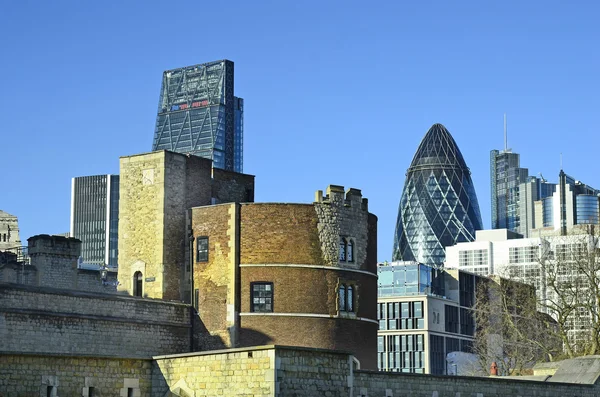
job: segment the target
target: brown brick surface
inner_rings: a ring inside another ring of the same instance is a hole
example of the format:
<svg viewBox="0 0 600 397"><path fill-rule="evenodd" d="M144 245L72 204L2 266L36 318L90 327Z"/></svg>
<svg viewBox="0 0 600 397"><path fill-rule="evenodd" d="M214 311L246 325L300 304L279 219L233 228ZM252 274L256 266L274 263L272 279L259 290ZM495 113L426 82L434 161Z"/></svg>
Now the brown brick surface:
<svg viewBox="0 0 600 397"><path fill-rule="evenodd" d="M240 264L267 263L288 263L322 265L323 262L317 229L317 217L313 205L289 204L253 204L241 206L241 225Z"/></svg>

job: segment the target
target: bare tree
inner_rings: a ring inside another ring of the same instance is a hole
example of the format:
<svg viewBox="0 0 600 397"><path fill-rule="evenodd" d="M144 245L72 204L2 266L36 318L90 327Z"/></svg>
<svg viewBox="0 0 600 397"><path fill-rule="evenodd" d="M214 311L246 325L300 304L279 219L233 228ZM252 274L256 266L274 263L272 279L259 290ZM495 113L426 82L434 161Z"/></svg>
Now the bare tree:
<svg viewBox="0 0 600 397"><path fill-rule="evenodd" d="M538 311L535 290L532 286L494 276L489 279L484 279L477 285L477 298L474 313L477 328L475 337L474 352L478 357L480 367L488 371L491 363L496 362L500 375L520 374L537 362L544 361L550 361L560 354L560 344L556 335L556 322L549 316Z"/></svg>
<svg viewBox="0 0 600 397"><path fill-rule="evenodd" d="M569 235L540 237L539 244L529 247L516 247L514 253L501 274L508 280L488 282L478 288L478 297L475 312L477 328L475 347L484 368L489 368L490 361L496 361L503 374L517 372L537 361L551 361L565 357L600 354L600 259L598 239L592 226ZM519 287L517 281L537 287L537 298L532 296L534 289Z"/></svg>

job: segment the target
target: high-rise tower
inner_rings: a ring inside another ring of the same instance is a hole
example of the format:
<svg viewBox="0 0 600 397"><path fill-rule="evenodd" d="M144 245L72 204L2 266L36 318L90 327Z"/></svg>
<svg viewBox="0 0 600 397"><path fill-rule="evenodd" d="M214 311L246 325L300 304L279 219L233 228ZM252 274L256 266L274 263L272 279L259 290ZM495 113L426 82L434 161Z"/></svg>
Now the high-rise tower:
<svg viewBox="0 0 600 397"><path fill-rule="evenodd" d="M506 148L501 151L493 149L490 153L491 206L492 229L501 229L505 228L515 232L524 233L521 229L521 223L519 207L520 191L520 184L525 183L528 178L528 168L520 168L520 155L511 151L510 149Z"/></svg>
<svg viewBox="0 0 600 397"><path fill-rule="evenodd" d="M81 240L82 244L81 254L84 264L99 266L105 264L110 267L118 267L118 230L119 208L119 175L96 175L94 176L77 177L72 179L70 236Z"/></svg>
<svg viewBox="0 0 600 397"><path fill-rule="evenodd" d="M167 150L187 154L191 154L212 159L214 167L237 172L243 172L243 99L234 96L234 63L228 60L223 60L165 71L163 76L152 150Z"/></svg>
<svg viewBox="0 0 600 397"><path fill-rule="evenodd" d="M446 128L440 124L434 124L425 135L418 148L406 175L406 179L400 203L394 241L393 260L416 261L432 265L442 265L445 259L445 247L453 245L458 242L473 241L475 237L475 231L483 228L478 202L468 168L456 143Z"/></svg>

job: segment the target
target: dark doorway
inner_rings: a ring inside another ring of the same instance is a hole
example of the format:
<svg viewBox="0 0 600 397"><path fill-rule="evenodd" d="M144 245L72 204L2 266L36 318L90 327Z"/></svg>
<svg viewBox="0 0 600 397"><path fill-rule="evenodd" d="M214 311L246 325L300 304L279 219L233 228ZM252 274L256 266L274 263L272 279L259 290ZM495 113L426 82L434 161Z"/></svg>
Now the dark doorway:
<svg viewBox="0 0 600 397"><path fill-rule="evenodd" d="M133 295L135 296L142 297L143 281L143 277L141 272L139 271L138 271L134 273L133 282Z"/></svg>

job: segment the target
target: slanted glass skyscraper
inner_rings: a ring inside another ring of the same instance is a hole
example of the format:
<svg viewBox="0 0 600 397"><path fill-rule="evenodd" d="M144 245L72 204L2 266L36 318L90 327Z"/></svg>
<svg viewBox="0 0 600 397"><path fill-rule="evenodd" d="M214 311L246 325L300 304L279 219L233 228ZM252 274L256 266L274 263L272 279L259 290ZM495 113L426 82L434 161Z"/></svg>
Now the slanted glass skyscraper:
<svg viewBox="0 0 600 397"><path fill-rule="evenodd" d="M440 124L434 124L426 134L419 146L408 170L400 204L394 240L393 260L416 261L429 265L442 265L445 259L445 247L454 245L458 242L474 241L475 231L482 229L482 222L477 198L470 174L463 157L456 143L446 128Z"/></svg>
<svg viewBox="0 0 600 397"><path fill-rule="evenodd" d="M165 71L163 76L152 150L168 150L181 153L188 153L212 159L214 167L243 173L243 99L234 96L234 63L228 60L222 60Z"/></svg>
<svg viewBox="0 0 600 397"><path fill-rule="evenodd" d="M119 208L119 175L112 175L99 175L72 178L71 207L71 216L70 235L81 240L82 244L81 253L84 264L98 266L105 264L110 267L118 267L118 230Z"/></svg>

